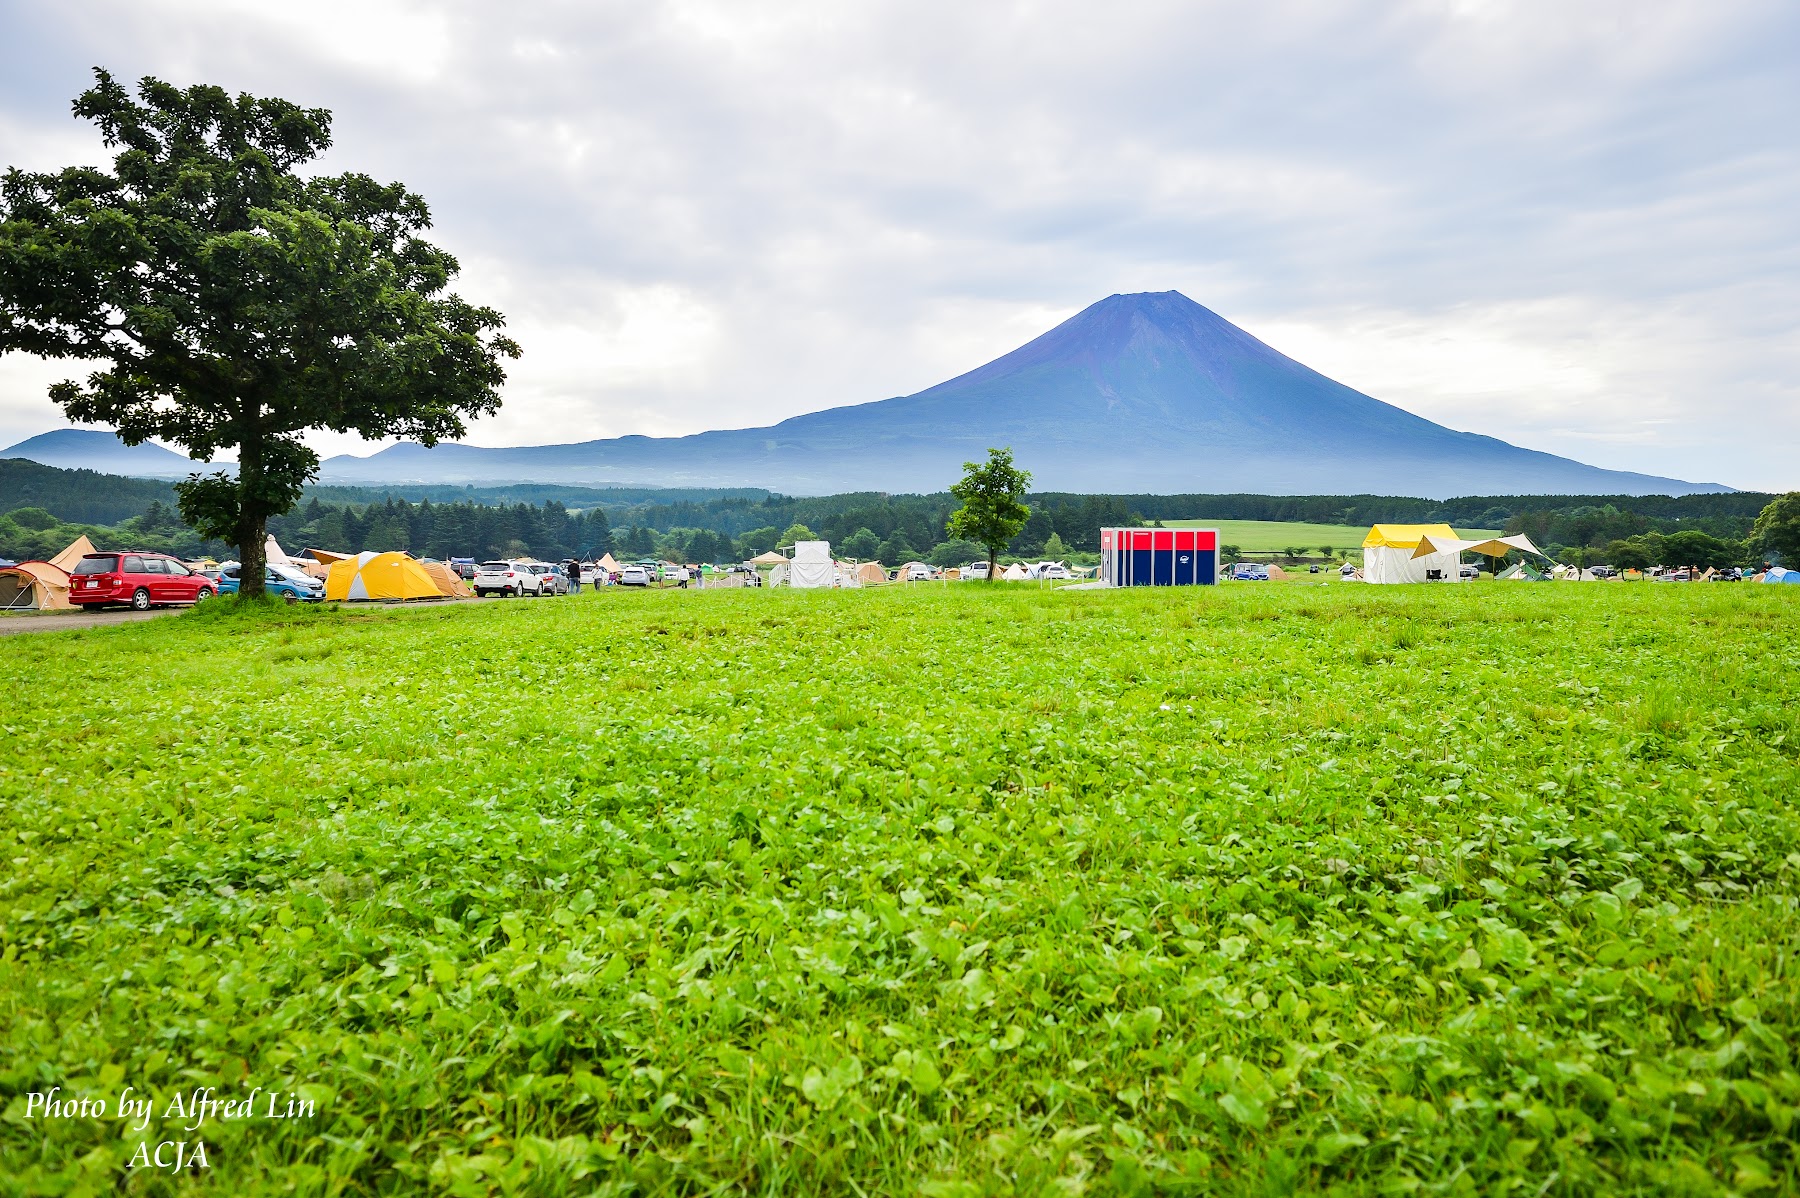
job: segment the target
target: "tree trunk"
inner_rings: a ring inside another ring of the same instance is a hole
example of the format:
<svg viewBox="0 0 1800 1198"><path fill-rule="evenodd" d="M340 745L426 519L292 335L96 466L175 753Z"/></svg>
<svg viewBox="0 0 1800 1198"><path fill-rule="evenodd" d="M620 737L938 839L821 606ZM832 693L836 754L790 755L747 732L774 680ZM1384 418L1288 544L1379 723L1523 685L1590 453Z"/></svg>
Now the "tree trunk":
<svg viewBox="0 0 1800 1198"><path fill-rule="evenodd" d="M999 548L1003 548L1003 545L997 547L990 544L989 548L988 569L987 581L996 581L1000 575L997 562Z"/></svg>
<svg viewBox="0 0 1800 1198"><path fill-rule="evenodd" d="M239 593L241 597L260 599L265 594L266 548L266 520L246 510L240 517L238 525L240 572Z"/></svg>
<svg viewBox="0 0 1800 1198"><path fill-rule="evenodd" d="M261 600L265 594L266 550L266 520L260 500L262 463L260 434L252 432L246 434L239 447L238 493L239 507L237 531L240 566L239 594L242 598Z"/></svg>

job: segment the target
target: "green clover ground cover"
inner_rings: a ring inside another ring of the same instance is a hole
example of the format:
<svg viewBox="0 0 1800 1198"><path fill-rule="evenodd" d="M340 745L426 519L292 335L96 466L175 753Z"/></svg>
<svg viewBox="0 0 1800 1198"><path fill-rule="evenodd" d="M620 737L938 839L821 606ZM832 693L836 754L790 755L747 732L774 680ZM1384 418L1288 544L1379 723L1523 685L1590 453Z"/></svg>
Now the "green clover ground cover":
<svg viewBox="0 0 1800 1198"><path fill-rule="evenodd" d="M160 622L0 642L12 688L0 726L0 1191L11 1193L1291 1193L1791 1193L1799 1190L1800 864L1800 599L1789 587L1484 585L1449 588L1263 587L1124 593L925 586L870 592L603 593L553 601L250 616L220 607ZM313 1120L208 1125L209 1174L120 1174L138 1139L114 1123L26 1121L23 1094L56 1084L68 1092L295 1089L319 1101Z"/></svg>

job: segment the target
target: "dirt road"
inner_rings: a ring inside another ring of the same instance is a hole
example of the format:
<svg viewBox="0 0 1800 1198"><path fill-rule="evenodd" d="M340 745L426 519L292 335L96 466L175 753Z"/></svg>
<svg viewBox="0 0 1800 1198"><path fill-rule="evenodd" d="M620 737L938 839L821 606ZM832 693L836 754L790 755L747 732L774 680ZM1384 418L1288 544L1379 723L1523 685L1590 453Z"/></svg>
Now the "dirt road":
<svg viewBox="0 0 1800 1198"><path fill-rule="evenodd" d="M34 632L48 632L90 628L153 619L173 614L182 608L164 608L142 612L125 609L96 612L77 611L30 614L0 615L0 636Z"/></svg>

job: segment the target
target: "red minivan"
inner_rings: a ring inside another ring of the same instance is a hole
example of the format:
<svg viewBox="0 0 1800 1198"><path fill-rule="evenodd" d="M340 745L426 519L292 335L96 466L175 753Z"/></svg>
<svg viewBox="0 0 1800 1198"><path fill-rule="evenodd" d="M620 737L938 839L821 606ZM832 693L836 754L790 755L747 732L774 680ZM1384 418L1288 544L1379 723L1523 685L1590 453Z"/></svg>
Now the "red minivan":
<svg viewBox="0 0 1800 1198"><path fill-rule="evenodd" d="M137 610L146 610L155 605L200 603L216 594L216 585L204 575L190 570L181 562L164 554L140 552L92 553L83 556L70 574L69 601L84 608L98 607L113 603L125 603Z"/></svg>

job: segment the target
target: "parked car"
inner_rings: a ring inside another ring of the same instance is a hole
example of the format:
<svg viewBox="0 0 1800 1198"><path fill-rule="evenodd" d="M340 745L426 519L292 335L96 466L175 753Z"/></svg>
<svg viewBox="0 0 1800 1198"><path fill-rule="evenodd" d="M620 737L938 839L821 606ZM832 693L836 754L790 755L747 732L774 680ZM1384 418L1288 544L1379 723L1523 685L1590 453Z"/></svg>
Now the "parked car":
<svg viewBox="0 0 1800 1198"><path fill-rule="evenodd" d="M1616 568L1607 565L1593 566L1590 571L1596 579L1607 579L1617 577L1619 572Z"/></svg>
<svg viewBox="0 0 1800 1198"><path fill-rule="evenodd" d="M1033 571L1033 576L1040 580L1066 580L1072 577L1066 566L1060 562L1041 562Z"/></svg>
<svg viewBox="0 0 1800 1198"><path fill-rule="evenodd" d="M568 578L560 566L543 563L528 563L529 568L537 575L539 587L538 594L551 596L569 593L571 589Z"/></svg>
<svg viewBox="0 0 1800 1198"><path fill-rule="evenodd" d="M265 567L265 592L270 595L284 597L288 603L324 601L325 593L324 583L290 566L270 564ZM220 594L237 594L241 584L241 565L222 567L218 588Z"/></svg>
<svg viewBox="0 0 1800 1198"><path fill-rule="evenodd" d="M972 563L961 570L960 579L967 580L987 579L990 567L990 563L986 561Z"/></svg>
<svg viewBox="0 0 1800 1198"><path fill-rule="evenodd" d="M651 578L647 570L642 566L634 564L623 567L620 578L620 586L650 586Z"/></svg>
<svg viewBox="0 0 1800 1198"><path fill-rule="evenodd" d="M477 595L483 597L494 594L510 597L539 593L538 576L529 569L526 563L514 561L492 561L483 563L477 570L472 585Z"/></svg>
<svg viewBox="0 0 1800 1198"><path fill-rule="evenodd" d="M136 610L147 610L154 606L199 603L211 598L218 592L215 582L166 554L120 552L85 554L70 573L69 602L85 608L95 608L123 602Z"/></svg>
<svg viewBox="0 0 1800 1198"><path fill-rule="evenodd" d="M1233 566L1231 577L1233 581L1270 581L1270 576L1267 566L1255 563L1240 562Z"/></svg>
<svg viewBox="0 0 1800 1198"><path fill-rule="evenodd" d="M914 563L907 565L903 581L930 581L936 576L932 567L924 563Z"/></svg>
<svg viewBox="0 0 1800 1198"><path fill-rule="evenodd" d="M1459 577L1466 580L1473 580L1479 577L1479 567L1473 564L1464 564L1459 567Z"/></svg>

